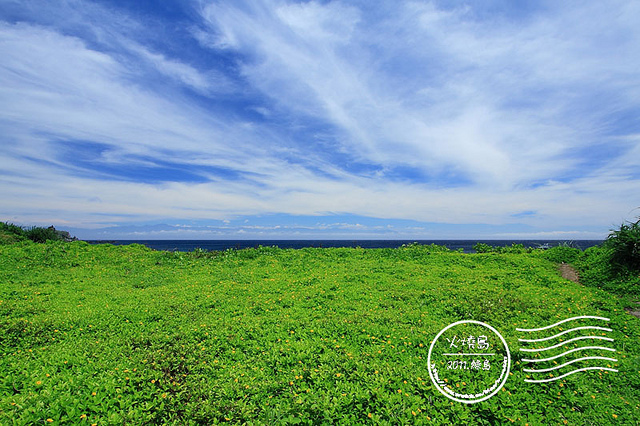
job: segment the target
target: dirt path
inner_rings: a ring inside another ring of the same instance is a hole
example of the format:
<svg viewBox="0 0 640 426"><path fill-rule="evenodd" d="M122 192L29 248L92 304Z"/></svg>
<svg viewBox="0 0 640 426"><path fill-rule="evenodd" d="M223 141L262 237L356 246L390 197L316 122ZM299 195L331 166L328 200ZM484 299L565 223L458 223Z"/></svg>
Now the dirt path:
<svg viewBox="0 0 640 426"><path fill-rule="evenodd" d="M563 278L570 280L577 283L580 283L578 274L576 270L570 265L565 263L560 263L558 268ZM640 302L636 302L639 306L636 308L626 308L625 310L630 314L640 319Z"/></svg>
<svg viewBox="0 0 640 426"><path fill-rule="evenodd" d="M563 278L570 280L574 282L579 283L579 277L577 272L573 267L568 264L562 262L559 266L559 270Z"/></svg>
<svg viewBox="0 0 640 426"><path fill-rule="evenodd" d="M640 302L634 302L639 305L638 306L637 308L625 308L626 311L630 314L638 318L640 318Z"/></svg>

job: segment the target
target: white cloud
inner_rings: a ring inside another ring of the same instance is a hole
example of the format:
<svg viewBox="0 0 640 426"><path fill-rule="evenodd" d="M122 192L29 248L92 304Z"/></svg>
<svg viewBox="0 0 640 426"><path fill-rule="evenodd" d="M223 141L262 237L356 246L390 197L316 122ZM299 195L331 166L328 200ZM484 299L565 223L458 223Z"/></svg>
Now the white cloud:
<svg viewBox="0 0 640 426"><path fill-rule="evenodd" d="M208 95L212 91L211 76L203 74L191 66L177 61L168 59L163 55L154 53L143 47L135 44L130 44L129 48L136 53L148 61L156 67L158 71L192 88L197 91Z"/></svg>
<svg viewBox="0 0 640 426"><path fill-rule="evenodd" d="M169 99L162 93L153 93L136 81L129 68L109 55L87 48L82 41L44 28L23 24L14 25L0 24L1 39L0 50L3 60L0 119L9 124L2 126L6 136L13 139L13 144L5 145L5 149L24 155L53 160L55 146L46 143L52 139L94 141L114 146L116 150L110 161L122 160L117 153L147 155L157 158L168 158L166 152L182 152L184 162L190 162L197 158L206 158L209 165L226 164L226 159L241 155L250 164L250 158L241 151L248 136L221 117L212 116L177 95ZM226 143L229 138L235 138L235 147ZM254 152L261 152L254 146Z"/></svg>
<svg viewBox="0 0 640 426"><path fill-rule="evenodd" d="M338 2L334 2L323 5L313 2L306 3L283 4L276 7L275 14L297 36L304 40L308 40L315 44L319 42L334 45L347 44L359 20L360 13L357 9L346 6Z"/></svg>
<svg viewBox="0 0 640 426"><path fill-rule="evenodd" d="M615 39L631 31L634 41L640 38L628 18L621 18L606 5L560 8L556 16L550 13L517 23L471 20L468 8L441 11L432 4L398 3L396 14L378 22L361 24L360 12L337 2L322 4L315 2L291 5L280 2L263 2L258 6L239 6L215 2L203 12L215 32L219 30L235 49L254 56L244 64L244 72L253 83L288 109L323 118L345 132L339 137L344 149L376 164L413 164L431 172L452 167L463 169L481 184L510 186L560 174L576 165L567 160L557 161L565 150L590 145L599 134L603 115L626 105L616 103L603 109L573 112L574 106L599 90L618 96L621 76L634 85L638 79L632 75L637 64L638 44L627 42L616 46L612 55L609 43L597 43L600 33ZM594 16L605 16L602 20L587 19ZM423 84L414 92L406 90ZM602 54L611 59L604 63Z"/></svg>

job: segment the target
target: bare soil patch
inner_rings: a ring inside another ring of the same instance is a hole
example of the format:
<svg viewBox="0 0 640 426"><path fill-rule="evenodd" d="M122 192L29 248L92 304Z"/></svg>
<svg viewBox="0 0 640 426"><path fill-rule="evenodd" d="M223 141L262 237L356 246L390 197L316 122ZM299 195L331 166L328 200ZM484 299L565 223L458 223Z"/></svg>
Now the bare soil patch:
<svg viewBox="0 0 640 426"><path fill-rule="evenodd" d="M580 284L578 272L570 265L565 263L561 263L558 268L563 278ZM640 319L640 302L636 302L639 306L636 308L626 308L625 310L630 314Z"/></svg>
<svg viewBox="0 0 640 426"><path fill-rule="evenodd" d="M640 302L634 302L637 303L639 306L636 308L626 308L625 310L630 314L640 319Z"/></svg>
<svg viewBox="0 0 640 426"><path fill-rule="evenodd" d="M579 276L577 272L573 267L568 264L562 262L559 266L559 270L563 278L567 279L574 282L579 283Z"/></svg>

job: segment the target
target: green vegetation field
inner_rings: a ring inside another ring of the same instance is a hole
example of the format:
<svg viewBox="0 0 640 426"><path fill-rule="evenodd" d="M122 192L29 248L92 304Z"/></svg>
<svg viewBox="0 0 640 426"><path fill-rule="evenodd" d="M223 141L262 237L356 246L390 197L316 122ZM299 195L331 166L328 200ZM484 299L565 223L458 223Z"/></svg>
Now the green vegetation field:
<svg viewBox="0 0 640 426"><path fill-rule="evenodd" d="M585 287L562 278L546 252L464 254L433 246L412 246L395 249L291 249L261 248L236 251L177 253L152 251L140 245L118 246L54 242L39 244L22 241L0 247L0 424L214 424L219 422L258 424L569 424L573 425L640 424L640 320L626 313L621 299L595 287ZM432 339L446 325L466 318L493 325L507 340L513 363L506 386L494 397L473 405L452 402L434 389L427 370L427 353ZM584 371L550 383L525 383L518 328L540 327L578 314L609 317L618 362L608 364L620 372Z"/></svg>

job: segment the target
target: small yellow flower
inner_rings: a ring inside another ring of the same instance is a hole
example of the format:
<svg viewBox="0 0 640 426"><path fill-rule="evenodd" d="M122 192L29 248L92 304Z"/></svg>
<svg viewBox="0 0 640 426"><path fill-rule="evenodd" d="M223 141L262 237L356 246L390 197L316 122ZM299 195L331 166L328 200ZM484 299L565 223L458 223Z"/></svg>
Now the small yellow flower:
<svg viewBox="0 0 640 426"><path fill-rule="evenodd" d="M92 394L92 396L96 396L96 392L92 392L91 396Z"/></svg>
<svg viewBox="0 0 640 426"><path fill-rule="evenodd" d="M84 419L88 416L86 414L82 414L80 417L80 419Z"/></svg>
<svg viewBox="0 0 640 426"><path fill-rule="evenodd" d="M615 418L619 417L615 414L613 414L611 415Z"/></svg>
<svg viewBox="0 0 640 426"><path fill-rule="evenodd" d="M368 418L372 418L373 417L372 413L368 413Z"/></svg>
<svg viewBox="0 0 640 426"><path fill-rule="evenodd" d="M153 384L157 381L154 379L152 379L151 382Z"/></svg>
<svg viewBox="0 0 640 426"><path fill-rule="evenodd" d="M40 385L43 383L40 381L36 381L36 385Z"/></svg>
<svg viewBox="0 0 640 426"><path fill-rule="evenodd" d="M53 422L53 419L49 418L45 420L48 422Z"/></svg>
<svg viewBox="0 0 640 426"><path fill-rule="evenodd" d="M337 373L336 376L337 377L341 377L341 373Z"/></svg>

